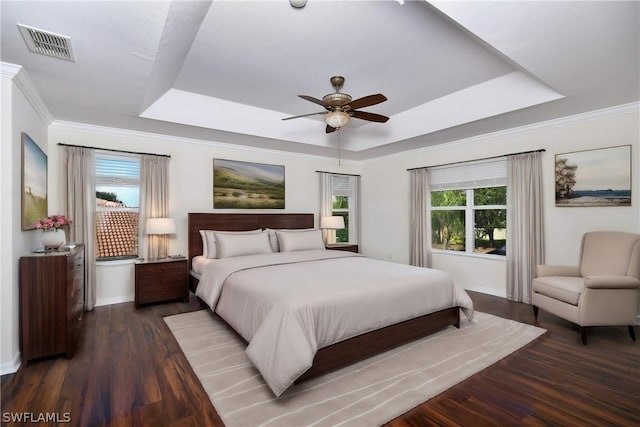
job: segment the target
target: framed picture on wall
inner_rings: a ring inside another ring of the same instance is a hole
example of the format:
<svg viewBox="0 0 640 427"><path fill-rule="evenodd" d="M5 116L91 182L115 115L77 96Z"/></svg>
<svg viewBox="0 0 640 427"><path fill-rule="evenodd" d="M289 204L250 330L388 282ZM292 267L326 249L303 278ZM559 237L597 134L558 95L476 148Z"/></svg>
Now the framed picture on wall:
<svg viewBox="0 0 640 427"><path fill-rule="evenodd" d="M231 160L213 159L213 207L217 209L285 209L285 170L283 165L275 165Z"/></svg>
<svg viewBox="0 0 640 427"><path fill-rule="evenodd" d="M31 138L24 132L21 135L22 142L21 153L22 151L21 208L21 222L22 230L33 230L35 222L47 216L48 211L47 200L47 156Z"/></svg>
<svg viewBox="0 0 640 427"><path fill-rule="evenodd" d="M558 154L555 155L555 194L556 206L561 207L627 206L631 206L631 145L618 146Z"/></svg>

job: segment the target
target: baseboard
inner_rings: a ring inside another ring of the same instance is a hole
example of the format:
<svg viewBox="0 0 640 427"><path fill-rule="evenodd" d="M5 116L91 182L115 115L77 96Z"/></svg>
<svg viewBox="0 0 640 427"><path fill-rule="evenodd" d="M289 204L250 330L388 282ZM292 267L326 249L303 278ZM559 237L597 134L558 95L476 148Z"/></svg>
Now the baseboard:
<svg viewBox="0 0 640 427"><path fill-rule="evenodd" d="M506 292L500 292L497 290L493 288L489 288L478 286L469 286L464 289L472 291L486 294L503 298L507 298Z"/></svg>
<svg viewBox="0 0 640 427"><path fill-rule="evenodd" d="M0 364L0 375L3 375L15 373L19 368L21 364L21 361L20 354L18 351L14 357L12 362Z"/></svg>
<svg viewBox="0 0 640 427"><path fill-rule="evenodd" d="M132 296L121 296L117 297L100 299L97 299L96 302L95 306L103 306L122 303L126 302L130 302L134 301L134 297Z"/></svg>

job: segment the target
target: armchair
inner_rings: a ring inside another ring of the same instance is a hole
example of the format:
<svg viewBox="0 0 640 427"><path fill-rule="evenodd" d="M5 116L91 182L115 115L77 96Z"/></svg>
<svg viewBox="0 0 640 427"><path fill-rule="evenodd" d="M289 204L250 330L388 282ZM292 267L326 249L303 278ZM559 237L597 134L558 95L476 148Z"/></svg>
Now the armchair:
<svg viewBox="0 0 640 427"><path fill-rule="evenodd" d="M640 283L640 234L608 231L587 232L582 238L579 267L539 265L536 270L536 277L532 283L532 305L536 320L540 308L578 325L583 345L587 344L586 327L593 326L627 325L631 338L635 341L634 323L638 312L638 303Z"/></svg>

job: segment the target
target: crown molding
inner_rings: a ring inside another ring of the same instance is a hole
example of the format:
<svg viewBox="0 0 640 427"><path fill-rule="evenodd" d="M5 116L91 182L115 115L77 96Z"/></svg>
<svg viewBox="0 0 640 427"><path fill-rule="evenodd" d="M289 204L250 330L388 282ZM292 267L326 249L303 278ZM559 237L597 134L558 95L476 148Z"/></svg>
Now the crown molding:
<svg viewBox="0 0 640 427"><path fill-rule="evenodd" d="M4 62L0 62L0 72L3 78L11 78L16 84L31 105L46 125L50 125L53 119L50 113L24 68L18 65Z"/></svg>
<svg viewBox="0 0 640 427"><path fill-rule="evenodd" d="M287 156L303 158L338 160L334 157L293 152L250 146L191 138L140 131L74 122L55 120L50 124L49 129L83 132L110 136L124 139L133 138L150 142L165 142L174 144L179 143L184 144L201 145L239 151L255 153L275 154L281 156L285 153ZM360 162L348 159L342 159L341 162L354 164Z"/></svg>
<svg viewBox="0 0 640 427"><path fill-rule="evenodd" d="M630 103L605 108L549 120L536 123L489 133L444 143L386 155L377 158L390 158L405 155L408 153L419 153L436 151L445 148L451 148L491 140L508 136L521 135L541 130L547 130L566 126L570 124L596 120L640 112L640 102L632 102Z"/></svg>

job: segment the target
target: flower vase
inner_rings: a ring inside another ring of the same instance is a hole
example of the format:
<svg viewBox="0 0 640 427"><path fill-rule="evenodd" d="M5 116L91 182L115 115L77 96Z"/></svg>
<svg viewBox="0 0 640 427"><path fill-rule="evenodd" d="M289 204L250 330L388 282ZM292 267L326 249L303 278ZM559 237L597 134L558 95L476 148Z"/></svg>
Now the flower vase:
<svg viewBox="0 0 640 427"><path fill-rule="evenodd" d="M41 241L45 249L57 249L66 242L66 237L64 229L50 229L48 230L44 230L42 236Z"/></svg>

